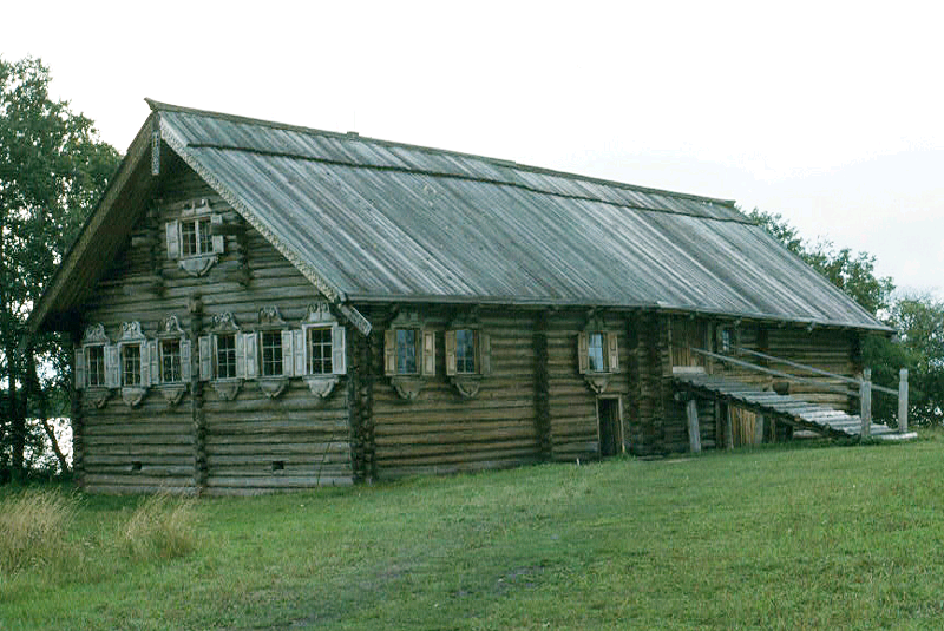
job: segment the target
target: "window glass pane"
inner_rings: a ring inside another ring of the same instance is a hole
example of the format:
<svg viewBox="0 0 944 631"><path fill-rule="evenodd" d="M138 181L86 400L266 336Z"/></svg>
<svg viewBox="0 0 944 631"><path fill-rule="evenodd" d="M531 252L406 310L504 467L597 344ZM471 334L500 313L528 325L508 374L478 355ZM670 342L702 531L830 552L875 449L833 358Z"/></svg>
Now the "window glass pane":
<svg viewBox="0 0 944 631"><path fill-rule="evenodd" d="M605 355L605 336L601 333L590 333L588 336L588 362L589 370L593 372L606 372Z"/></svg>
<svg viewBox="0 0 944 631"><path fill-rule="evenodd" d="M263 376L275 376L282 375L283 370L282 363L282 340L281 331L266 331L261 334L262 370Z"/></svg>
<svg viewBox="0 0 944 631"><path fill-rule="evenodd" d="M181 224L181 243L183 256L193 256L198 254L197 225L197 221L183 221Z"/></svg>
<svg viewBox="0 0 944 631"><path fill-rule="evenodd" d="M104 386L105 382L104 351L104 347L98 346L86 348L87 358L87 375L88 385L93 387L98 386Z"/></svg>
<svg viewBox="0 0 944 631"><path fill-rule="evenodd" d="M140 346L136 344L122 346L121 354L122 376L122 383L126 386L131 386L140 385L141 381Z"/></svg>
<svg viewBox="0 0 944 631"><path fill-rule="evenodd" d="M333 356L332 339L332 330L329 328L310 328L308 331L308 347L309 351L308 364L308 370L309 374L331 374L333 370L332 360Z"/></svg>
<svg viewBox="0 0 944 631"><path fill-rule="evenodd" d="M181 369L180 339L174 339L172 340L163 340L161 343L161 381L166 382L178 382L182 380Z"/></svg>
<svg viewBox="0 0 944 631"><path fill-rule="evenodd" d="M473 374L476 372L475 361L475 331L471 329L461 329L456 331L456 369L459 374Z"/></svg>
<svg viewBox="0 0 944 631"><path fill-rule="evenodd" d="M235 334L222 334L216 336L216 358L217 378L223 379L236 377L236 359Z"/></svg>
<svg viewBox="0 0 944 631"><path fill-rule="evenodd" d="M414 329L396 329L397 371L398 374L417 374L417 369L416 353L417 347L417 331Z"/></svg>
<svg viewBox="0 0 944 631"><path fill-rule="evenodd" d="M211 220L208 218L203 218L198 221L198 254L204 254L212 252L212 240L210 232Z"/></svg>

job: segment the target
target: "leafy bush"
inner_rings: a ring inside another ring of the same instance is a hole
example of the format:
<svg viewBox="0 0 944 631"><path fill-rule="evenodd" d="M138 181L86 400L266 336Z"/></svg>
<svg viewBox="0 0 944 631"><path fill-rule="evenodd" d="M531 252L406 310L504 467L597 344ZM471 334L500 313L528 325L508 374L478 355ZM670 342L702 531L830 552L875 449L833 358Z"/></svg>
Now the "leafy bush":
<svg viewBox="0 0 944 631"><path fill-rule="evenodd" d="M182 556L190 552L196 547L195 514L192 501L172 497L164 492L148 497L134 512L121 533L121 542L125 550L132 558L140 560L155 558L169 559Z"/></svg>
<svg viewBox="0 0 944 631"><path fill-rule="evenodd" d="M40 565L49 566L64 560L69 550L65 537L76 512L76 500L53 489L29 491L12 495L0 501L0 570L4 573L13 573L26 567Z"/></svg>

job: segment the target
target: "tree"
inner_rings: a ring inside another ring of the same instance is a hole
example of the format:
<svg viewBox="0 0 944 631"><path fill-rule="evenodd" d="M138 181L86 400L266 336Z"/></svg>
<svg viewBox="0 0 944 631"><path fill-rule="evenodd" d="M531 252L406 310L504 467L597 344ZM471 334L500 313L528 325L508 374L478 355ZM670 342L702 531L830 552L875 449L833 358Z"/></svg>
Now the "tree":
<svg viewBox="0 0 944 631"><path fill-rule="evenodd" d="M40 419L39 431L52 435L48 423L51 402L64 399L56 390L64 387L68 372L41 369L68 366L65 351L57 337L50 335L29 335L25 322L33 304L38 300L79 229L101 196L120 159L114 148L100 141L90 119L70 111L68 102L49 99L50 71L37 58L8 62L0 58L0 406L0 469L23 473L28 443L39 438L30 429L28 418Z"/></svg>

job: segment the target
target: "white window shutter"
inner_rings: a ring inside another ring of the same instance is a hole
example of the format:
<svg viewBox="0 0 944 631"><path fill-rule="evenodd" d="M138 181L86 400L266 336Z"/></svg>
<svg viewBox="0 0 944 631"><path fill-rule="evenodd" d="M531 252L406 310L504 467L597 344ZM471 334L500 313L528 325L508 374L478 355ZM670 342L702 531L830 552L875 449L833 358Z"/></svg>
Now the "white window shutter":
<svg viewBox="0 0 944 631"><path fill-rule="evenodd" d="M192 345L190 339L181 337L180 344L181 378L184 383L191 381L192 377Z"/></svg>
<svg viewBox="0 0 944 631"><path fill-rule="evenodd" d="M332 328L332 361L333 373L339 375L346 374L346 330L344 326L335 323Z"/></svg>
<svg viewBox="0 0 944 631"><path fill-rule="evenodd" d="M236 377L242 379L246 379L247 369L247 363L245 353L245 340L243 334L237 333L235 337L236 369Z"/></svg>
<svg viewBox="0 0 944 631"><path fill-rule="evenodd" d="M392 375L396 374L397 364L396 339L396 329L387 329L384 333L384 371L386 375Z"/></svg>
<svg viewBox="0 0 944 631"><path fill-rule="evenodd" d="M117 345L106 345L104 350L105 378L105 384L106 388L116 388L120 387L120 364L119 349Z"/></svg>
<svg viewBox="0 0 944 631"><path fill-rule="evenodd" d="M225 238L223 235L216 235L211 233L211 238L212 252L221 254L224 250ZM222 225L223 221L222 215L218 214L213 214L211 217L211 231L213 226L218 225Z"/></svg>
<svg viewBox="0 0 944 631"><path fill-rule="evenodd" d="M180 257L180 235L179 222L175 220L167 223L165 227L167 254L169 259L176 259Z"/></svg>
<svg viewBox="0 0 944 631"><path fill-rule="evenodd" d="M608 372L615 373L619 372L618 344L617 339L617 333L612 331L607 333L608 353Z"/></svg>
<svg viewBox="0 0 944 631"><path fill-rule="evenodd" d="M580 332L577 336L578 369L579 374L585 374L589 371L588 352L588 337L586 332Z"/></svg>
<svg viewBox="0 0 944 631"><path fill-rule="evenodd" d="M480 367L479 372L483 375L487 375L491 374L492 370L490 334L479 333L479 351Z"/></svg>
<svg viewBox="0 0 944 631"><path fill-rule="evenodd" d="M282 375L289 377L294 376L294 357L293 348L294 338L292 330L284 329L281 333L282 361Z"/></svg>
<svg viewBox="0 0 944 631"><path fill-rule="evenodd" d="M445 352L446 374L448 376L452 376L457 374L457 359L456 355L457 339L457 334L456 330L446 330L445 333L444 346Z"/></svg>
<svg viewBox="0 0 944 631"><path fill-rule="evenodd" d="M428 330L422 330L421 333L422 346L421 351L421 374L425 376L435 375L435 332Z"/></svg>
<svg viewBox="0 0 944 631"><path fill-rule="evenodd" d="M244 351L246 374L246 379L254 379L258 376L257 347L257 338L256 333L248 333L244 335Z"/></svg>
<svg viewBox="0 0 944 631"><path fill-rule="evenodd" d="M210 381L213 377L212 346L211 342L212 340L211 336L199 336L198 341L199 379L202 381Z"/></svg>
<svg viewBox="0 0 944 631"><path fill-rule="evenodd" d="M76 389L82 389L86 387L86 361L85 352L83 347L76 347L75 350L74 372L75 386Z"/></svg>
<svg viewBox="0 0 944 631"><path fill-rule="evenodd" d="M139 368L140 376L140 387L145 388L150 387L150 379L151 375L150 364L149 346L147 342L143 342L137 346L139 346L139 354L140 364Z"/></svg>
<svg viewBox="0 0 944 631"><path fill-rule="evenodd" d="M306 357L306 331L302 329L297 329L292 331L294 338L293 348L294 354L294 371L296 376L301 376L307 374ZM292 361L290 357L288 361Z"/></svg>

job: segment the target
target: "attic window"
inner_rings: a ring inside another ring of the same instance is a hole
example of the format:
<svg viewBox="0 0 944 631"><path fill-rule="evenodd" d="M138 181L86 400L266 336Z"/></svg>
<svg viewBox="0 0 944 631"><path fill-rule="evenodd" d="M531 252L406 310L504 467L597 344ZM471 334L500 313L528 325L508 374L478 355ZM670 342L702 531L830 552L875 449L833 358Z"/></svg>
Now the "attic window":
<svg viewBox="0 0 944 631"><path fill-rule="evenodd" d="M180 268L195 276L203 275L214 264L218 261L218 255L223 254L225 243L224 236L216 233L215 227L223 223L222 214L212 213L208 199L202 198L200 206L194 200L186 205L179 220L170 221L165 226L166 250L169 259L179 261Z"/></svg>

